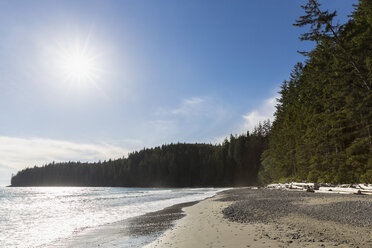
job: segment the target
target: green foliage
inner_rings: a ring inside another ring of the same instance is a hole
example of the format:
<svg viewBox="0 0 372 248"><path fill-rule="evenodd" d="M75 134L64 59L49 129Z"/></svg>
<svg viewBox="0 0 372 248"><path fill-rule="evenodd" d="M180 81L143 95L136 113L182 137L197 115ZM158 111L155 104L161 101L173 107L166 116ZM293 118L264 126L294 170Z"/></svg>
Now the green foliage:
<svg viewBox="0 0 372 248"><path fill-rule="evenodd" d="M113 186L136 187L186 187L209 186L239 186L256 184L258 171L260 166L260 158L262 151L268 148L268 136L270 129L270 121L259 124L252 134L246 134L238 136L232 136L221 145L197 144L174 144L133 152L126 158L95 163L68 162L64 163L53 163L40 167L29 168L18 172L11 180L12 186Z"/></svg>
<svg viewBox="0 0 372 248"><path fill-rule="evenodd" d="M371 182L372 146L372 93L371 89L372 27L372 1L361 0L352 15L352 19L343 25L332 25L336 12L322 11L318 2L314 0L310 0L304 7L305 13L297 22L295 26L310 26L310 31L302 35L300 39L316 41L317 45L315 49L305 53L307 60L305 64L297 64L294 69L289 80L283 83L269 141L269 149L264 152L262 163L264 167L259 176L265 181L276 181L292 179L302 181L342 183Z"/></svg>
<svg viewBox="0 0 372 248"><path fill-rule="evenodd" d="M372 169L368 169L361 177L361 182L365 183L372 184Z"/></svg>
<svg viewBox="0 0 372 248"><path fill-rule="evenodd" d="M267 122L258 125L253 132L238 136L231 136L220 145L192 144L173 144L132 153L128 158L90 164L69 162L25 169L12 178L12 185L20 186L43 185L108 186L170 186L174 187L195 186L232 186L274 182L303 181L339 183L355 183L359 182L372 183L372 0L360 0L348 22L342 25L332 23L337 12L323 11L317 0L309 0L307 4L302 6L305 12L294 25L299 27L310 26L309 31L301 36L300 40L310 40L316 42L316 47L311 51L302 53L307 56L306 62L296 64L288 81L283 81L273 123Z"/></svg>

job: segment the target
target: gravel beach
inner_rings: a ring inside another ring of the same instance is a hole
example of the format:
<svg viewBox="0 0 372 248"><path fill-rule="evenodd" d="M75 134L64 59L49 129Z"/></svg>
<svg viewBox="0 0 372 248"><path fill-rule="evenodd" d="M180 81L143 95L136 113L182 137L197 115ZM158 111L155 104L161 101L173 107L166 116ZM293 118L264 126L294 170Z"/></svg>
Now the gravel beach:
<svg viewBox="0 0 372 248"><path fill-rule="evenodd" d="M144 247L148 248L171 247L187 248L204 247L319 247L351 247L368 248L372 247L372 196L315 193L294 191L240 188L225 191L212 198L204 200L190 207L183 208L187 216L176 221L174 226L169 229L155 241Z"/></svg>
<svg viewBox="0 0 372 248"><path fill-rule="evenodd" d="M264 223L277 221L282 217L292 214L300 215L310 217L319 220L328 221L332 221L337 223L350 224L354 226L367 227L372 228L372 196L354 195L327 194L279 190L274 190L262 189L258 190L250 189L239 189L235 190L230 190L221 194L224 196L223 201L236 201L230 206L222 211L229 220L245 223L250 223L259 222Z"/></svg>
<svg viewBox="0 0 372 248"><path fill-rule="evenodd" d="M86 247L130 247L161 248L173 247L184 248L207 247L247 247L264 248L303 247L372 248L372 196L323 193L316 193L281 190L239 188L224 191L211 198L206 199L199 202L193 202L177 205L141 216L82 232L70 239L56 242L49 247Z"/></svg>

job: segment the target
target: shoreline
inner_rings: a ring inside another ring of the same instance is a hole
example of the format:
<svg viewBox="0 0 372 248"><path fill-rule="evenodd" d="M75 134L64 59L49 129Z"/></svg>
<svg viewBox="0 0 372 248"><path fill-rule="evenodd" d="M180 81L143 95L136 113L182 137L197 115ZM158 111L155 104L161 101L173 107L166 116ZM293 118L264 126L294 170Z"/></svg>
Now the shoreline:
<svg viewBox="0 0 372 248"><path fill-rule="evenodd" d="M182 210L185 207L189 207L200 202L198 201L194 201L184 203L176 204L158 211L153 212L108 224L82 230L69 237L54 241L54 242L40 246L40 248L67 248L80 247L84 248L97 247L103 248L116 247L141 247L155 240L173 225L175 221L181 218L185 215Z"/></svg>
<svg viewBox="0 0 372 248"><path fill-rule="evenodd" d="M151 212L106 224L92 227L88 227L75 231L72 235L55 240L49 243L37 246L39 248L66 248L81 247L85 248L96 247L104 248L115 247L141 247L155 240L164 232L174 225L175 221L185 216L185 214L182 209L198 203L200 200L196 199L192 200L191 201L178 203L169 206L159 210L154 210ZM213 193L215 195L230 188L222 188ZM203 200L214 196L206 195Z"/></svg>
<svg viewBox="0 0 372 248"><path fill-rule="evenodd" d="M352 247L367 248L372 246L372 197L368 196L313 193L304 192L241 188L224 191L211 198L203 200L192 206L184 208L186 216L176 221L175 225L169 229L157 239L144 247L148 248L171 247L185 248L206 247L306 247Z"/></svg>
<svg viewBox="0 0 372 248"><path fill-rule="evenodd" d="M292 191L271 189L245 188L234 188L225 190L203 200L177 204L158 211L152 212L95 228L84 230L69 238L57 241L41 247L46 248L52 247L65 248L80 247L84 248L93 247L107 248L112 247L143 247L147 248L174 247L184 248L207 247L281 247L353 247L366 248L372 246L372 197L364 195L352 195L321 193L312 193L301 191Z"/></svg>

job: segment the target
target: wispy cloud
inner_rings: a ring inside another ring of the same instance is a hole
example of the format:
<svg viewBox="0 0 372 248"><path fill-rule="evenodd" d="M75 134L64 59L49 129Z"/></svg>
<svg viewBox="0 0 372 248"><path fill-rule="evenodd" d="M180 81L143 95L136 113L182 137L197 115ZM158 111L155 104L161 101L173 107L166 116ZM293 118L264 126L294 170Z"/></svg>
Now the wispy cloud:
<svg viewBox="0 0 372 248"><path fill-rule="evenodd" d="M29 166L42 165L49 162L56 161L94 161L103 160L111 158L118 158L128 154L128 150L121 147L103 143L100 144L77 143L66 141L38 138L18 138L14 137L0 136L0 167L10 169L19 170Z"/></svg>
<svg viewBox="0 0 372 248"><path fill-rule="evenodd" d="M222 144L226 138L229 139L230 134L237 134L239 135L247 132L248 131L253 131L254 127L261 122L268 120L274 121L274 113L276 109L277 99L276 101L277 96L274 96L265 100L264 100L260 106L252 110L241 116L241 118L235 124L235 128L229 130L223 135L216 136L209 141L214 144Z"/></svg>
<svg viewBox="0 0 372 248"><path fill-rule="evenodd" d="M207 96L194 96L181 100L178 104L176 103L173 107L161 108L156 111L153 116L153 120L149 121L146 125L145 129L150 130L147 136L152 138L153 141L157 141L157 143L165 143L182 141L189 142L208 142L210 137L220 132L220 130L225 128L228 121L231 120L231 114L219 99ZM151 144L155 142L147 142Z"/></svg>
<svg viewBox="0 0 372 248"><path fill-rule="evenodd" d="M256 125L260 122L262 122L269 119L273 122L274 118L275 107L277 103L276 96L265 100L262 104L262 105L255 109L242 116L243 118L243 124L241 129L244 131L248 131L246 130L252 131Z"/></svg>
<svg viewBox="0 0 372 248"><path fill-rule="evenodd" d="M192 97L187 99L186 99L183 101L184 105L192 105L199 104L205 102L207 98L205 97L201 98L203 97Z"/></svg>
<svg viewBox="0 0 372 248"><path fill-rule="evenodd" d="M184 99L180 107L174 109L170 111L171 114L178 115L188 115L193 114L193 115L197 114L201 112L205 112L207 109L206 110L206 105L208 98L204 97L205 98L199 97L190 97L192 98Z"/></svg>

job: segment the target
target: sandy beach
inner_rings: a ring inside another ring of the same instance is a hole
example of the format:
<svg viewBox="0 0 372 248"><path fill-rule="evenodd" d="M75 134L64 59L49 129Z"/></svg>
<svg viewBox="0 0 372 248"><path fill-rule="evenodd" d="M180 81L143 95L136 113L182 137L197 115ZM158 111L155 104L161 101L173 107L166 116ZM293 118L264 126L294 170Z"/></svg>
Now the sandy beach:
<svg viewBox="0 0 372 248"><path fill-rule="evenodd" d="M61 239L46 245L41 246L40 248L73 248L77 247L82 248L89 248L93 247L108 248L117 247L124 248L135 248L142 247L160 236L160 235L173 226L175 221L185 216L185 213L181 210L198 202L188 202L171 206L164 209L128 219L109 224L104 225L94 228L88 228L79 232L66 239Z"/></svg>
<svg viewBox="0 0 372 248"><path fill-rule="evenodd" d="M169 229L153 242L145 246L146 248L173 247L254 247L358 247L363 248L372 247L372 197L368 196L313 193L275 190L255 189L236 189L223 192L212 198L207 199L191 206L183 208L186 216L176 221L174 226Z"/></svg>
<svg viewBox="0 0 372 248"><path fill-rule="evenodd" d="M240 188L223 191L214 196L201 201L179 204L151 213L92 229L86 229L67 239L59 240L42 248L56 247L63 248L81 247L85 248L98 247L110 248L114 247L127 248L162 248L233 247L255 247L259 248L268 247L351 247L368 248L372 247L372 196L364 195L317 193L271 189L261 189Z"/></svg>

